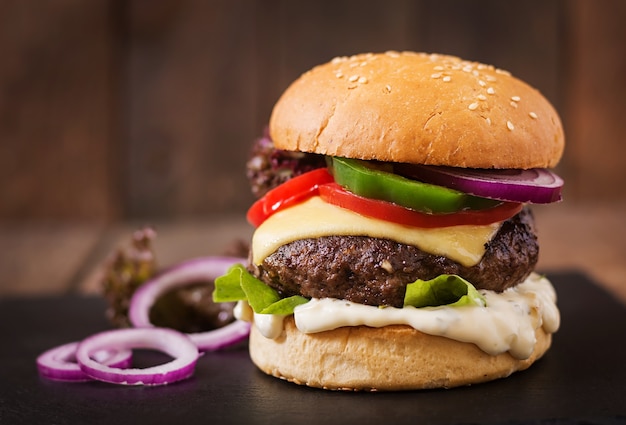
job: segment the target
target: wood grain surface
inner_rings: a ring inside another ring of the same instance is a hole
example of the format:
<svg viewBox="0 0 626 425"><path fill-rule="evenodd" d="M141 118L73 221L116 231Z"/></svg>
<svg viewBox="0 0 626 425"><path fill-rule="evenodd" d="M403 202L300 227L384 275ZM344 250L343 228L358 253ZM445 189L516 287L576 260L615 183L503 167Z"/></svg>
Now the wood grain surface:
<svg viewBox="0 0 626 425"><path fill-rule="evenodd" d="M622 300L626 300L625 237L626 174L625 157L626 56L621 42L626 38L626 2L619 0L539 0L513 1L395 0L365 3L353 0L288 1L204 0L53 0L36 4L19 0L0 1L0 294L26 294L83 290L94 291L95 269L106 253L141 223L159 223L159 244L163 264L187 257L218 252L232 239L251 234L243 215L253 199L243 172L251 142L263 131L275 101L288 84L309 68L338 55L394 49L447 53L494 64L535 85L561 111L566 133L566 152L557 170L566 180L565 203L538 209L542 246L540 265L543 270L575 268L589 273Z"/></svg>
<svg viewBox="0 0 626 425"><path fill-rule="evenodd" d="M626 61L621 41L626 37L626 3L619 0L549 0L509 1L399 0L364 3L353 0L293 1L113 0L52 0L35 8L20 0L4 0L0 8L0 219L15 220L37 219L83 220L174 219L243 211L252 199L243 173L251 141L260 134L279 95L302 72L337 55L393 49L447 53L495 64L530 82L545 94L562 114L567 140L566 153L558 170L568 181L569 200L608 203L626 199L626 169L624 165L626 122L623 118L626 81L623 77Z"/></svg>

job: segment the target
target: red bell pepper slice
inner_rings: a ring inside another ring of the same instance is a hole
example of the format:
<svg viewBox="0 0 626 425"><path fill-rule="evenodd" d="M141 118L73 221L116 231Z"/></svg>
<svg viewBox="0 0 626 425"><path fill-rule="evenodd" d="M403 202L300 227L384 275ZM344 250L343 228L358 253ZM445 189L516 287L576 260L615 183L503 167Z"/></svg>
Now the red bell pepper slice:
<svg viewBox="0 0 626 425"><path fill-rule="evenodd" d="M257 227L270 216L278 211L302 202L311 197L318 195L318 189L320 185L333 182L334 180L332 176L326 168L320 168L302 174L293 178L269 191L261 198L254 203L247 212L247 219L250 224Z"/></svg>
<svg viewBox="0 0 626 425"><path fill-rule="evenodd" d="M508 219L518 213L522 207L522 203L503 202L491 208L480 210L464 210L452 213L438 214L428 214L405 208L394 203L362 197L344 189L334 181L333 177L326 168L321 168L303 174L293 178L271 190L251 206L247 213L248 222L257 227L269 217L278 211L295 205L315 196L319 196L326 202L355 212L362 215L404 225L425 228L446 227L460 225L485 225Z"/></svg>
<svg viewBox="0 0 626 425"><path fill-rule="evenodd" d="M445 227L461 225L486 225L496 222L505 220L520 212L522 203L504 202L494 207L482 210L464 210L452 213L438 214L428 214L409 209L389 202L361 197L346 190L336 183L330 183L319 186L319 196L326 202L355 212L362 215L395 223L408 226L426 228Z"/></svg>

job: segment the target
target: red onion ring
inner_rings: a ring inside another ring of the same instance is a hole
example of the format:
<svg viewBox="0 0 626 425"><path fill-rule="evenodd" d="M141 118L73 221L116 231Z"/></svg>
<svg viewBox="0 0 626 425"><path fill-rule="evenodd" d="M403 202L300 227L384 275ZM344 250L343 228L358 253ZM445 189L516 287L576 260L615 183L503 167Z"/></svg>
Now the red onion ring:
<svg viewBox="0 0 626 425"><path fill-rule="evenodd" d="M525 170L513 169L493 170L469 169L448 167L411 165L399 167L398 172L423 181L461 191L473 195L498 200L525 203L536 203L543 204L561 201L561 191L564 181L557 175L546 168L536 168Z"/></svg>
<svg viewBox="0 0 626 425"><path fill-rule="evenodd" d="M79 342L71 342L48 350L37 357L37 365L39 373L42 377L54 380L72 382L83 382L93 380L81 370L79 365L76 361L75 355ZM93 358L100 363L109 366L119 368L125 368L130 367L132 360L132 350L113 350L107 348L93 353Z"/></svg>
<svg viewBox="0 0 626 425"><path fill-rule="evenodd" d="M200 257L179 264L165 271L149 281L141 285L135 292L130 302L129 313L129 319L133 326L139 328L155 327L150 321L149 313L152 306L158 298L168 290L195 282L202 281L210 281L224 274L233 264L245 262L244 258L230 257ZM187 334L201 351L213 351L233 345L247 338L249 334L250 323L237 320L221 328L205 332Z"/></svg>
<svg viewBox="0 0 626 425"><path fill-rule="evenodd" d="M188 378L193 374L199 354L195 344L185 335L172 329L158 328L147 328L141 329L129 328L102 332L87 338L79 343L76 352L76 359L81 369L87 376L100 381L125 385L164 385ZM142 369L134 368L121 369L106 365L93 358L94 353L109 349L125 350L135 348L156 349L173 357L172 361L160 365Z"/></svg>

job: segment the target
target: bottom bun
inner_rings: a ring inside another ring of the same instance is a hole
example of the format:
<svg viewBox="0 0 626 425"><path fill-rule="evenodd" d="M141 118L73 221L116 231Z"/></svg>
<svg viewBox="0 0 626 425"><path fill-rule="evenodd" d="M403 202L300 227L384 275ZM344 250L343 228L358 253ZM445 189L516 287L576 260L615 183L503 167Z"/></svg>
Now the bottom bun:
<svg viewBox="0 0 626 425"><path fill-rule="evenodd" d="M252 326L249 343L250 356L254 364L265 373L297 384L332 390L388 391L454 387L479 383L509 376L513 372L526 369L546 352L551 344L551 336L540 328L536 330L537 344L529 359L519 360L506 353L493 356L482 351L474 344L461 342L438 336L428 335L404 325L397 325L375 328L363 326L345 327L313 334L299 332L291 315L284 320L284 330L278 338L270 339L263 336L256 326Z"/></svg>

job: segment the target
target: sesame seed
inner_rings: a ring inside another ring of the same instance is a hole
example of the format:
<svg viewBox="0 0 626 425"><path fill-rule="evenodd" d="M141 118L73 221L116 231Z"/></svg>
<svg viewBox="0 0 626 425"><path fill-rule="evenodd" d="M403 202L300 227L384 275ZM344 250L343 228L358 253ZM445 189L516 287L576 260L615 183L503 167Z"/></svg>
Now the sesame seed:
<svg viewBox="0 0 626 425"><path fill-rule="evenodd" d="M442 67L444 66L438 65L433 68L436 71L442 71L446 68Z"/></svg>
<svg viewBox="0 0 626 425"><path fill-rule="evenodd" d="M515 102L518 102L522 99L518 96L513 96L512 95L511 100Z"/></svg>
<svg viewBox="0 0 626 425"><path fill-rule="evenodd" d="M518 106L518 104L516 102L512 101L511 100L510 104L512 107L517 108Z"/></svg>
<svg viewBox="0 0 626 425"><path fill-rule="evenodd" d="M384 90L386 93L390 93L392 89L390 85L386 85L384 89Z"/></svg>
<svg viewBox="0 0 626 425"><path fill-rule="evenodd" d="M478 103L474 102L475 103L471 103L468 107L468 109L474 111L472 110L476 110L478 107Z"/></svg>
<svg viewBox="0 0 626 425"><path fill-rule="evenodd" d="M349 77L348 81L350 82L354 82L358 80L359 78L359 76L357 75L353 75Z"/></svg>
<svg viewBox="0 0 626 425"><path fill-rule="evenodd" d="M486 117L485 120L488 125L491 125L491 119L488 117Z"/></svg>
<svg viewBox="0 0 626 425"><path fill-rule="evenodd" d="M441 79L445 82L449 82L451 81L451 77L450 76L446 76Z"/></svg>
<svg viewBox="0 0 626 425"><path fill-rule="evenodd" d="M495 94L495 89L494 91L493 87L489 87L488 89L487 87L487 93L491 95Z"/></svg>
<svg viewBox="0 0 626 425"><path fill-rule="evenodd" d="M507 124L507 128L511 131L513 131L515 127L514 126L512 122L511 121L507 121L506 126Z"/></svg>
<svg viewBox="0 0 626 425"><path fill-rule="evenodd" d="M431 78L436 79L440 78L442 74L440 73L433 73L435 74L431 74Z"/></svg>
<svg viewBox="0 0 626 425"><path fill-rule="evenodd" d="M510 72L502 69L495 69L495 72L499 74L510 76L511 75Z"/></svg>
<svg viewBox="0 0 626 425"><path fill-rule="evenodd" d="M366 61L364 61L360 63L361 68L362 67L367 65L369 63Z"/></svg>
<svg viewBox="0 0 626 425"><path fill-rule="evenodd" d="M490 82L495 82L496 80L495 76L487 75L486 74L485 79Z"/></svg>
<svg viewBox="0 0 626 425"><path fill-rule="evenodd" d="M334 75L338 78L342 78L344 76L342 72L340 71L339 71Z"/></svg>
<svg viewBox="0 0 626 425"><path fill-rule="evenodd" d="M366 77L360 77L358 80L358 82L362 84L366 84L368 81Z"/></svg>
<svg viewBox="0 0 626 425"><path fill-rule="evenodd" d="M537 119L538 117L536 113L534 112L529 112L529 116L534 119Z"/></svg>
<svg viewBox="0 0 626 425"><path fill-rule="evenodd" d="M477 97L477 99L481 100L485 100L488 98L485 95L481 94L480 93Z"/></svg>
<svg viewBox="0 0 626 425"><path fill-rule="evenodd" d="M392 58L396 58L400 56L400 54L398 52L394 51L389 51L385 53Z"/></svg>
<svg viewBox="0 0 626 425"><path fill-rule="evenodd" d="M478 82L481 87L485 87L486 85L485 81L481 80L478 81Z"/></svg>

